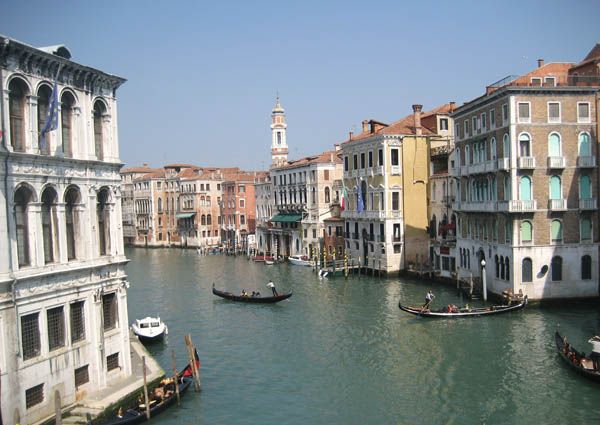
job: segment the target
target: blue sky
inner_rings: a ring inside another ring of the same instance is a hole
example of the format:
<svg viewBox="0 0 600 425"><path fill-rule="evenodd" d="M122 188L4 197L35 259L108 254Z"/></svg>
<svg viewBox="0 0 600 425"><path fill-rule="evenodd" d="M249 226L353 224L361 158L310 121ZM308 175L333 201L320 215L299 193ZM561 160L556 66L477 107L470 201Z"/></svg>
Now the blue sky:
<svg viewBox="0 0 600 425"><path fill-rule="evenodd" d="M69 1L55 2L22 0L2 5L0 16L0 33L34 46L66 44L75 61L128 79L118 91L120 156L126 167L146 163L154 167L179 161L204 166L238 166L247 170L267 169L270 162L270 115L278 92L287 116L290 159L331 150L334 143L346 140L350 131L359 132L364 118L392 122L412 113L411 104L421 103L426 111L453 100L460 104L484 93L485 86L511 74L523 74L535 68L539 57L549 62L580 62L600 39L597 22L600 11L599 1L442 1L301 1L297 2L229 1Z"/></svg>

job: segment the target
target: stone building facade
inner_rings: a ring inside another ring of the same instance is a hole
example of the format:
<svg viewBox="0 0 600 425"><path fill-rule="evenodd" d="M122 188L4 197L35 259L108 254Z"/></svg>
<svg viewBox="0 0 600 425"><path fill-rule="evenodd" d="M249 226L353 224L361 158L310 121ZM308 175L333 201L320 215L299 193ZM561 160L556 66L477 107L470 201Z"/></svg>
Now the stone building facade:
<svg viewBox="0 0 600 425"><path fill-rule="evenodd" d="M576 64L562 63L545 64L541 59L537 69L521 77L510 77L488 86L486 94L460 107L454 112L456 143L455 167L451 171L456 180L458 196L452 208L457 215L457 263L462 277L470 272L481 278L485 272L488 290L498 294L507 289L526 294L532 299L598 296L598 254L599 240L598 217L598 95L600 81L598 77L581 81L571 73Z"/></svg>
<svg viewBox="0 0 600 425"><path fill-rule="evenodd" d="M63 406L70 405L85 395L131 373L127 304L126 260L123 249L118 132L116 91L125 79L71 61L68 49L62 45L39 49L0 35L0 99L1 105L0 188L0 367L2 415L6 423L32 423L55 413L55 398L58 393ZM56 129L42 135L48 110L53 111L56 105ZM57 104L53 105L53 93L56 93Z"/></svg>

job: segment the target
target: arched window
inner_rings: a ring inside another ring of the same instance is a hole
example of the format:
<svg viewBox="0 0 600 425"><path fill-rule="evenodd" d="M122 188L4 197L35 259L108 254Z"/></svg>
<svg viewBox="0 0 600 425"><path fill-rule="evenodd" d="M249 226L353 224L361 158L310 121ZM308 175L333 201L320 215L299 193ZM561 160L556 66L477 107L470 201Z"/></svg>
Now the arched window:
<svg viewBox="0 0 600 425"><path fill-rule="evenodd" d="M556 243L562 241L563 235L562 226L562 222L559 220L553 220L551 224L551 241Z"/></svg>
<svg viewBox="0 0 600 425"><path fill-rule="evenodd" d="M505 267L504 258L502 255L500 258L500 279L504 280L505 278Z"/></svg>
<svg viewBox="0 0 600 425"><path fill-rule="evenodd" d="M110 198L108 189L104 188L98 192L97 199L97 217L98 227L99 255L102 256L107 255L110 251L110 231L109 214L108 203Z"/></svg>
<svg viewBox="0 0 600 425"><path fill-rule="evenodd" d="M46 85L42 85L38 90L38 107L37 111L38 125L38 146L41 154L49 154L50 150L47 140L43 147L42 143L42 135L41 130L43 129L45 122L47 118L50 100L51 93L52 91L50 87Z"/></svg>
<svg viewBox="0 0 600 425"><path fill-rule="evenodd" d="M503 137L503 157L505 158L509 158L510 156L510 143L509 136L506 132Z"/></svg>
<svg viewBox="0 0 600 425"><path fill-rule="evenodd" d="M592 263L591 256L587 255L584 255L581 259L581 279L583 280L587 280L592 279Z"/></svg>
<svg viewBox="0 0 600 425"><path fill-rule="evenodd" d="M435 192L436 194L436 184L434 181L432 185L431 199L434 200L436 199Z"/></svg>
<svg viewBox="0 0 600 425"><path fill-rule="evenodd" d="M207 225L212 225L212 219L211 214L208 214L207 217Z"/></svg>
<svg viewBox="0 0 600 425"><path fill-rule="evenodd" d="M580 238L581 242L591 242L592 240L592 227L591 220L588 218L581 218L580 225Z"/></svg>
<svg viewBox="0 0 600 425"><path fill-rule="evenodd" d="M462 164L461 163L461 155L460 148L456 148L456 152L457 164L459 168Z"/></svg>
<svg viewBox="0 0 600 425"><path fill-rule="evenodd" d="M524 258L522 262L522 282L532 282L532 260L529 258Z"/></svg>
<svg viewBox="0 0 600 425"><path fill-rule="evenodd" d="M579 186L580 191L579 195L580 199L590 199L591 197L591 182L590 177L586 175L582 175L580 178L580 188Z"/></svg>
<svg viewBox="0 0 600 425"><path fill-rule="evenodd" d="M71 93L67 92L63 94L61 101L61 119L62 141L62 149L65 157L70 157L73 155L72 148L72 139L73 109L75 101Z"/></svg>
<svg viewBox="0 0 600 425"><path fill-rule="evenodd" d="M469 145L466 145L465 148L465 165L469 165L470 161L470 150Z"/></svg>
<svg viewBox="0 0 600 425"><path fill-rule="evenodd" d="M363 208L366 209L367 207L366 203L367 201L367 185L366 181L363 180L361 183L361 193L363 205Z"/></svg>
<svg viewBox="0 0 600 425"><path fill-rule="evenodd" d="M510 281L510 269L509 258L507 257L506 256L504 264L505 268L505 279L508 281Z"/></svg>
<svg viewBox="0 0 600 425"><path fill-rule="evenodd" d="M79 190L75 187L70 187L65 194L65 210L67 249L67 256L68 260L73 260L77 258L78 252L77 244L79 243L79 214L76 208L80 201L80 195Z"/></svg>
<svg viewBox="0 0 600 425"><path fill-rule="evenodd" d="M496 140L494 137L492 137L490 142L491 158L492 160L496 160L497 155Z"/></svg>
<svg viewBox="0 0 600 425"><path fill-rule="evenodd" d="M550 199L562 199L562 195L561 178L558 176L552 176L550 180Z"/></svg>
<svg viewBox="0 0 600 425"><path fill-rule="evenodd" d="M313 186L311 196L311 200L312 204L315 204L316 202L316 190Z"/></svg>
<svg viewBox="0 0 600 425"><path fill-rule="evenodd" d="M521 227L520 231L521 235L521 242L531 242L532 240L532 226L531 222L527 221L523 221L522 223L521 221Z"/></svg>
<svg viewBox="0 0 600 425"><path fill-rule="evenodd" d="M495 255L494 259L495 261L495 277L498 278L500 277L500 265L498 255Z"/></svg>
<svg viewBox="0 0 600 425"><path fill-rule="evenodd" d="M531 187L531 179L527 176L523 176L522 178L521 176L520 187L520 200L531 200L532 198Z"/></svg>
<svg viewBox="0 0 600 425"><path fill-rule="evenodd" d="M207 215L203 214L201 216L201 225L204 225L202 226L206 225L206 216Z"/></svg>
<svg viewBox="0 0 600 425"><path fill-rule="evenodd" d="M29 237L29 228L28 223L29 219L28 208L30 203L33 199L33 194L26 186L22 186L15 192L14 199L14 209L16 229L17 254L19 267L29 266L31 263Z"/></svg>
<svg viewBox="0 0 600 425"><path fill-rule="evenodd" d="M330 203L330 191L329 187L325 187L324 191L325 197L325 203ZM294 196L295 198L295 195Z"/></svg>
<svg viewBox="0 0 600 425"><path fill-rule="evenodd" d="M162 203L162 198L158 198L158 211L160 214L163 210Z"/></svg>
<svg viewBox="0 0 600 425"><path fill-rule="evenodd" d="M589 134L584 132L579 135L579 141L578 145L579 151L579 156L591 156L591 151L590 136Z"/></svg>
<svg viewBox="0 0 600 425"><path fill-rule="evenodd" d="M558 157L562 155L561 144L561 139L559 134L557 133L552 133L549 135L548 150L549 154L548 156L554 157Z"/></svg>
<svg viewBox="0 0 600 425"><path fill-rule="evenodd" d="M551 265L551 277L552 281L561 281L562 279L562 257L558 256L556 256L552 258Z"/></svg>
<svg viewBox="0 0 600 425"><path fill-rule="evenodd" d="M52 263L57 260L58 243L56 207L57 197L56 191L51 187L47 187L42 194L41 216L42 226L44 261L45 264Z"/></svg>
<svg viewBox="0 0 600 425"><path fill-rule="evenodd" d="M103 160L104 148L103 123L102 123L104 114L105 116L106 109L103 103L97 100L94 105L93 117L94 125L94 141L95 155L98 160Z"/></svg>
<svg viewBox="0 0 600 425"><path fill-rule="evenodd" d="M530 157L531 155L531 139L529 135L525 133L524 133L519 136L519 156L522 157Z"/></svg>
<svg viewBox="0 0 600 425"><path fill-rule="evenodd" d="M510 243L512 239L512 229L513 229L511 221L506 220L505 223L505 241L506 243Z"/></svg>
<svg viewBox="0 0 600 425"><path fill-rule="evenodd" d="M511 185L510 176L506 175L504 178L504 200L510 200L511 198Z"/></svg>
<svg viewBox="0 0 600 425"><path fill-rule="evenodd" d="M299 241L299 239L296 239L296 244L295 242L296 248L296 252L299 252L300 248Z"/></svg>
<svg viewBox="0 0 600 425"><path fill-rule="evenodd" d="M13 79L9 85L9 97L10 135L11 145L14 151L23 152L25 149L25 125L24 127L25 113L26 95L28 91L24 82L19 79Z"/></svg>

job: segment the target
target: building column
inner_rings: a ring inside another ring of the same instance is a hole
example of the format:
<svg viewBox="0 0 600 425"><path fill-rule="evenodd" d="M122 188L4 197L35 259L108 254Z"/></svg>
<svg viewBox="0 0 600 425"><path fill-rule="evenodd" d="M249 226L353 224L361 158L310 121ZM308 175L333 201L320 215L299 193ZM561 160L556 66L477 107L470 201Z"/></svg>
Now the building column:
<svg viewBox="0 0 600 425"><path fill-rule="evenodd" d="M57 218L57 236L58 254L55 260L58 263L67 263L68 261L67 245L66 224L66 203L57 203L55 206Z"/></svg>

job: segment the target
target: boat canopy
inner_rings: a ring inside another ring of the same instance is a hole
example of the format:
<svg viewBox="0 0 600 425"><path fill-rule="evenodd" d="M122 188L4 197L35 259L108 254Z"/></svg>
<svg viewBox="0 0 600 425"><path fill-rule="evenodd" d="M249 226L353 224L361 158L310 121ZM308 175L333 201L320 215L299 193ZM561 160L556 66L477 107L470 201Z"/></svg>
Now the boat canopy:
<svg viewBox="0 0 600 425"><path fill-rule="evenodd" d="M279 214L270 219L271 222L296 222L302 219L302 215L300 214Z"/></svg>
<svg viewBox="0 0 600 425"><path fill-rule="evenodd" d="M177 219L183 219L192 217L197 213L179 213L181 214L177 214Z"/></svg>

